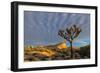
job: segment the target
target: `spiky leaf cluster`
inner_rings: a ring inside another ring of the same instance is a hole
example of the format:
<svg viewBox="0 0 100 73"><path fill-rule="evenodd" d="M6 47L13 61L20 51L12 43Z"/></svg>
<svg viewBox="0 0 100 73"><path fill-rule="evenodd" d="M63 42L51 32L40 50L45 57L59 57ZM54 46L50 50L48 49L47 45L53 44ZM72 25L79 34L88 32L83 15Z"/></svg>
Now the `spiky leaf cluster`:
<svg viewBox="0 0 100 73"><path fill-rule="evenodd" d="M72 42L74 38L78 37L78 36L81 31L81 29L75 25L71 26L70 28L66 28L66 30L59 30L58 35L59 35L63 38L70 42Z"/></svg>

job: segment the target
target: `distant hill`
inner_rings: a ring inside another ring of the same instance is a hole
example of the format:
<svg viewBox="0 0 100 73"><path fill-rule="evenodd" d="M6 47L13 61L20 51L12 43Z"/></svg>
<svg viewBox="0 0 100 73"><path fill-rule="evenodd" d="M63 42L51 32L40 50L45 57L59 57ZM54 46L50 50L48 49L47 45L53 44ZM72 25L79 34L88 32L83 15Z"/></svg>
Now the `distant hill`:
<svg viewBox="0 0 100 73"><path fill-rule="evenodd" d="M85 45L87 46L80 47L80 54L82 58L90 58L90 45Z"/></svg>
<svg viewBox="0 0 100 73"><path fill-rule="evenodd" d="M66 41L65 41L52 45L45 46L48 47L52 49L54 48L63 49L67 49Z"/></svg>

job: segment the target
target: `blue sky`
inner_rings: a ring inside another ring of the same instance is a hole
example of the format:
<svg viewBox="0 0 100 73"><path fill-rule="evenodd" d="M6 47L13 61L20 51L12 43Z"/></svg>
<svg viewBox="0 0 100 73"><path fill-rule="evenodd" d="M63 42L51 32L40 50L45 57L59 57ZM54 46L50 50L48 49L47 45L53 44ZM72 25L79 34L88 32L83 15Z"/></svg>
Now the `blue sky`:
<svg viewBox="0 0 100 73"><path fill-rule="evenodd" d="M63 41L64 39L59 36L58 33L59 29L66 29L66 28L71 26L71 25L75 24L82 29L82 31L76 39L74 40L73 45L76 46L82 46L86 45L90 43L90 14L76 13L69 13L53 12L46 12L30 11L24 11L24 45L31 45L35 46L38 45L44 45L55 44ZM69 47L69 42L67 42L66 43Z"/></svg>

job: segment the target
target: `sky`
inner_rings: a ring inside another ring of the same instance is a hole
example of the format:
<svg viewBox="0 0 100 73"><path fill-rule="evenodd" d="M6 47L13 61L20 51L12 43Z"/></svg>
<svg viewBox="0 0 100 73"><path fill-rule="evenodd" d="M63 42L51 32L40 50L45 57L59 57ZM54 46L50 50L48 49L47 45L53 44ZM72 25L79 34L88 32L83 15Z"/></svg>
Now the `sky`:
<svg viewBox="0 0 100 73"><path fill-rule="evenodd" d="M24 43L25 47L27 45L31 45L35 46L40 45L49 45L58 43L63 41L66 39L64 39L58 35L58 31L61 29L65 29L72 26L74 24L81 28L82 31L77 38L75 38L73 42L73 46L84 46L90 43L90 14L78 13L72 13L56 12L47 12L31 11L24 11ZM69 42L67 40L66 42L67 46L70 46Z"/></svg>

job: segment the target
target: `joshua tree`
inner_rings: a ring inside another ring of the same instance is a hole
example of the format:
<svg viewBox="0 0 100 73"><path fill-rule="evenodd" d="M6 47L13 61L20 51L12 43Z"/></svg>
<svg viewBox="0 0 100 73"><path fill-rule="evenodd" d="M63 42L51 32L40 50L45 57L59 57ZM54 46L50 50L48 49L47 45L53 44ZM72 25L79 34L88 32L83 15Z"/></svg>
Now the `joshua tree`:
<svg viewBox="0 0 100 73"><path fill-rule="evenodd" d="M71 58L73 58L73 52L72 43L75 38L78 37L78 36L81 31L81 29L75 25L71 26L70 28L66 28L66 30L59 30L58 35L59 35L63 38L67 40L70 44L71 52Z"/></svg>

